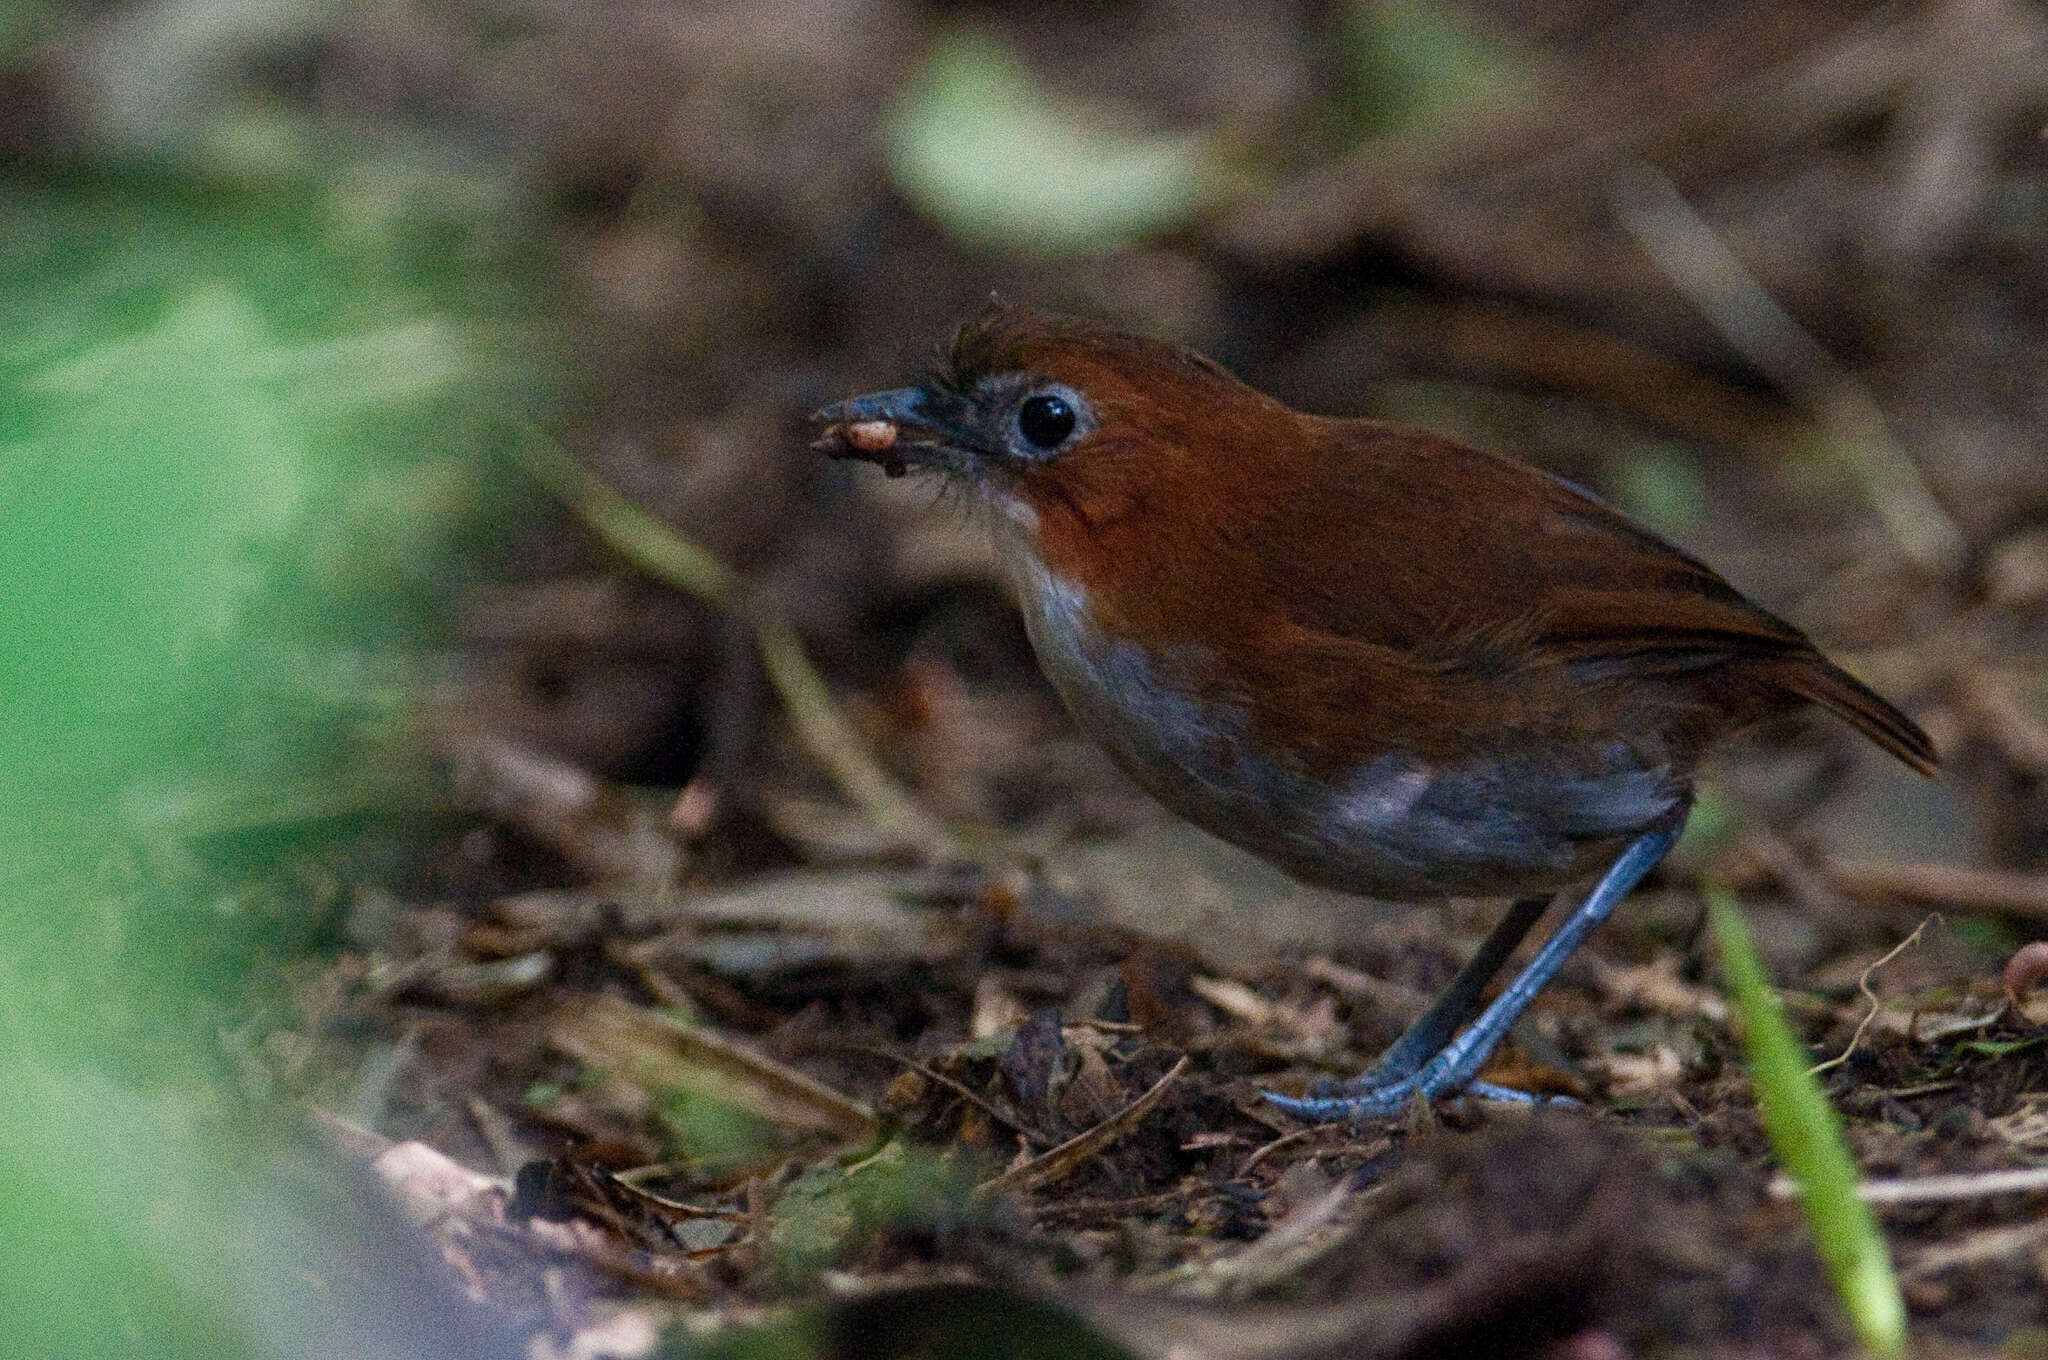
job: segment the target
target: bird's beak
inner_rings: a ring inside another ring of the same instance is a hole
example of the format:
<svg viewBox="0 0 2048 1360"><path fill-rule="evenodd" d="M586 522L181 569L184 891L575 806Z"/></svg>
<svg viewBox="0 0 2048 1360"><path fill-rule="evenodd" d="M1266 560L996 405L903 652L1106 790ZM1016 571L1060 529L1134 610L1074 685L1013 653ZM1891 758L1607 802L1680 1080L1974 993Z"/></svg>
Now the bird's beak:
<svg viewBox="0 0 2048 1360"><path fill-rule="evenodd" d="M890 476L900 476L914 467L939 465L957 443L943 414L935 409L934 395L922 387L908 387L851 398L817 412L812 418L826 427L811 447L837 458L853 458L876 463Z"/></svg>

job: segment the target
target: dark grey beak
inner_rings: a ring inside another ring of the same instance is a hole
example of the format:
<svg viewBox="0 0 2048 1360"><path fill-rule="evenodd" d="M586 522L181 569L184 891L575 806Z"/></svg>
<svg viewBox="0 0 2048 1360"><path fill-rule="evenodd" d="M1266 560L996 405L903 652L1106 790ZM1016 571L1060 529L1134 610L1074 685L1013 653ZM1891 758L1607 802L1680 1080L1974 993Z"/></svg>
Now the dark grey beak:
<svg viewBox="0 0 2048 1360"><path fill-rule="evenodd" d="M836 458L850 458L876 463L891 477L904 475L911 467L931 463L935 452L953 443L941 414L933 409L932 394L922 387L908 387L856 397L825 408L812 417L826 428L811 447Z"/></svg>

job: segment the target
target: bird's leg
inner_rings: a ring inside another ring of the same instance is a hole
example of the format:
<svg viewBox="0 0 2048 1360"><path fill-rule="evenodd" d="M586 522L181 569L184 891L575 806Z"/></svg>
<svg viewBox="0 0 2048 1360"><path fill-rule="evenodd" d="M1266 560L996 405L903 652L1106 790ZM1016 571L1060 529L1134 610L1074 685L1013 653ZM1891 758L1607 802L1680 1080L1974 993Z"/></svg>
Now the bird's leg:
<svg viewBox="0 0 2048 1360"><path fill-rule="evenodd" d="M1369 1089L1412 1076L1480 1011L1483 991L1548 907L1550 898L1536 897L1516 900L1469 960L1416 1020L1388 1047L1362 1076L1345 1085ZM1316 1094L1333 1094L1341 1088L1335 1083L1325 1083L1330 1089Z"/></svg>
<svg viewBox="0 0 2048 1360"><path fill-rule="evenodd" d="M1533 1101L1540 1098L1472 1081L1473 1077L1540 990L1549 983L1570 956L1677 841L1683 818L1666 827L1643 835L1634 841L1537 953L1529 964L1467 1029L1406 1075L1380 1074L1388 1059L1384 1058L1367 1073L1331 1093L1292 1098L1268 1092L1266 1098L1295 1117L1316 1121L1364 1118L1398 1113L1418 1096L1429 1098L1463 1091L1493 1099ZM1442 999L1393 1047L1403 1050L1413 1033L1445 1007ZM1497 940L1524 904L1520 902L1482 947L1482 954ZM1471 970L1470 964L1451 985L1457 989Z"/></svg>

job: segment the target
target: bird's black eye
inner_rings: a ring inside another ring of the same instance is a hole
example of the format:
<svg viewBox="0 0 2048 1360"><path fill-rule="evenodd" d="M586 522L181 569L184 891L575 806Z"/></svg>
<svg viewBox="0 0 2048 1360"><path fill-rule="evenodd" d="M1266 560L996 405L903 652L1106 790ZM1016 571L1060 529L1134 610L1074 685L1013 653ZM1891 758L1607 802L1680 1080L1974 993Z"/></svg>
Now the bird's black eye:
<svg viewBox="0 0 2048 1360"><path fill-rule="evenodd" d="M1041 393L1028 398L1018 407L1017 428L1027 442L1038 449L1050 451L1062 445L1076 428L1077 418L1074 408L1067 400L1057 395Z"/></svg>

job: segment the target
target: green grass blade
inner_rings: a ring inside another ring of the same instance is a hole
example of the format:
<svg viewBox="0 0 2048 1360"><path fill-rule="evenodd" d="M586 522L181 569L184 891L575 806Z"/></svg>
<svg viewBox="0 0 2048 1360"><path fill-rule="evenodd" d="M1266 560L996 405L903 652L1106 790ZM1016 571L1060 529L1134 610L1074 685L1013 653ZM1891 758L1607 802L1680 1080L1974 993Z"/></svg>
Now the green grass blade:
<svg viewBox="0 0 2048 1360"><path fill-rule="evenodd" d="M1839 1120L1809 1068L1811 1060L1787 1023L1734 897L1724 886L1708 885L1707 898L1711 922L1721 950L1726 985L1740 1022L1762 1121L1782 1165L1801 1189L1805 1214L1819 1250L1859 1339L1875 1356L1895 1357L1904 1353L1905 1311L1884 1238L1870 1207L1856 1195L1858 1173L1842 1136Z"/></svg>

